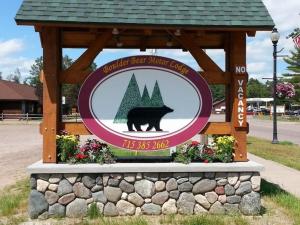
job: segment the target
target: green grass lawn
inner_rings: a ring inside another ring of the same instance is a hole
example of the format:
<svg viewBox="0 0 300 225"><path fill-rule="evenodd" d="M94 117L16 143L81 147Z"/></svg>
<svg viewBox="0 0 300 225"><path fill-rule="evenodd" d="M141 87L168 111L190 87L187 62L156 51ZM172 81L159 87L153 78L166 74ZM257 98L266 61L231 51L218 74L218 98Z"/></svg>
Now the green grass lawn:
<svg viewBox="0 0 300 225"><path fill-rule="evenodd" d="M270 140L261 139L253 137L249 136L251 137L248 137L248 142L247 144L248 148L248 152L252 153L260 157L277 162L279 163L295 169L300 170L300 146L287 141L280 142L279 144L271 144Z"/></svg>

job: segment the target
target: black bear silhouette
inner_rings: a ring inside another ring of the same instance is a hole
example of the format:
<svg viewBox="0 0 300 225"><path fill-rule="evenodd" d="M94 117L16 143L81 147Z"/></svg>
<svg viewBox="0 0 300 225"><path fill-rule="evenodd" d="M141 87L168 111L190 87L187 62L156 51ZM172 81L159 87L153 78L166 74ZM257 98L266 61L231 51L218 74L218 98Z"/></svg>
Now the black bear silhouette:
<svg viewBox="0 0 300 225"><path fill-rule="evenodd" d="M144 125L149 124L148 129L147 127L146 131L149 131L154 127L156 131L163 131L160 127L160 122L163 116L167 114L168 113L175 111L174 110L164 105L165 106L159 107L136 107L130 110L127 115L127 121L128 131L134 131L133 128L133 124L137 131L142 131L141 126L142 125Z"/></svg>

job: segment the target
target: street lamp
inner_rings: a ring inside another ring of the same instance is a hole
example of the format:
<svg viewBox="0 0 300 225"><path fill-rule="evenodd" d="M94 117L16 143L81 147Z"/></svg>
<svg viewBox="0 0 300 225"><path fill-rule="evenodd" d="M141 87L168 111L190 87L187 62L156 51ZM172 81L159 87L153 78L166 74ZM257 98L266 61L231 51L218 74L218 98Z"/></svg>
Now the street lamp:
<svg viewBox="0 0 300 225"><path fill-rule="evenodd" d="M271 33L270 37L273 44L273 137L272 144L278 144L279 142L277 136L277 109L276 111L277 103L276 89L277 83L277 44L280 37L280 35L277 29L274 27Z"/></svg>

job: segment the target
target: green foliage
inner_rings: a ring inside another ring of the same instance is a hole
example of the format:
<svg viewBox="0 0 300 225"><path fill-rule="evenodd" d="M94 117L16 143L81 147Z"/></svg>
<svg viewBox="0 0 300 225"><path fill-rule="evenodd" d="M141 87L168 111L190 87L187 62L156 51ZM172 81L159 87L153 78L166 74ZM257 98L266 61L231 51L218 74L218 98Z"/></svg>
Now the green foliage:
<svg viewBox="0 0 300 225"><path fill-rule="evenodd" d="M151 105L151 100L149 95L148 90L146 86L147 85L145 85L142 96L141 101L141 106L146 107L152 106Z"/></svg>
<svg viewBox="0 0 300 225"><path fill-rule="evenodd" d="M293 145L287 145L284 141L284 143L279 142L281 143L275 145L270 143L272 142L271 141L263 139L256 138L252 136L248 137L248 144L247 148L249 152L263 158L277 162L286 166L291 167L295 169L300 170L300 146L295 144Z"/></svg>
<svg viewBox="0 0 300 225"><path fill-rule="evenodd" d="M259 80L252 78L250 78L247 85L247 98L257 98L270 97L271 95L270 89L264 84L259 81Z"/></svg>
<svg viewBox="0 0 300 225"><path fill-rule="evenodd" d="M62 162L66 162L70 160L70 158L72 158L78 150L78 146L79 142L78 138L74 135L66 135L62 134L64 135L57 135L56 138L57 151L59 159Z"/></svg>
<svg viewBox="0 0 300 225"><path fill-rule="evenodd" d="M5 216L11 216L17 213L18 210L20 210L20 207L27 207L27 205L26 201L28 197L30 189L29 185L29 181L27 180L28 179L19 181L14 185L12 185L8 187L3 190L2 191L0 195L0 217Z"/></svg>
<svg viewBox="0 0 300 225"><path fill-rule="evenodd" d="M261 188L262 196L270 198L273 201L278 205L282 207L287 210L288 213L290 214L294 221L294 225L296 225L300 224L300 200L294 196L284 191L277 185L268 182L264 180L262 180L261 184Z"/></svg>
<svg viewBox="0 0 300 225"><path fill-rule="evenodd" d="M234 145L235 141L233 136L219 136L214 139L214 143L210 145L205 145L198 142L194 141L190 144L185 144L179 148L173 153L172 157L174 161L187 164L193 161L200 161L207 163L214 162L218 162L218 161L226 163L231 162L233 157Z"/></svg>
<svg viewBox="0 0 300 225"><path fill-rule="evenodd" d="M92 203L89 208L87 214L88 218L91 219L95 219L101 217L102 217L102 215L99 210L96 203Z"/></svg>
<svg viewBox="0 0 300 225"><path fill-rule="evenodd" d="M234 146L235 140L233 136L219 136L221 137L217 137L215 143L217 148L216 149L216 158L222 162L227 163L232 161Z"/></svg>
<svg viewBox="0 0 300 225"><path fill-rule="evenodd" d="M210 87L212 94L213 100L214 102L220 100L221 100L225 98L225 85L210 85Z"/></svg>
<svg viewBox="0 0 300 225"><path fill-rule="evenodd" d="M156 80L155 85L152 93L151 100L151 106L156 107L160 107L164 105L164 104L161 94L159 86L157 81Z"/></svg>
<svg viewBox="0 0 300 225"><path fill-rule="evenodd" d="M135 107L139 106L141 101L141 96L137 82L134 74L133 74L127 88L120 105L116 115L114 119L114 123L123 123L127 121L127 115L130 110Z"/></svg>

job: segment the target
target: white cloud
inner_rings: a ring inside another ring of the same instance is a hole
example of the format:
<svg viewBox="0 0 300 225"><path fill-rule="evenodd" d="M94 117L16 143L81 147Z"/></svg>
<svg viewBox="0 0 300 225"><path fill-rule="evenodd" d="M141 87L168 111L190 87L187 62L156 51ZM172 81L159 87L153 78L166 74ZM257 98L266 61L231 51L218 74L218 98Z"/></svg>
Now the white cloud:
<svg viewBox="0 0 300 225"><path fill-rule="evenodd" d="M11 40L0 41L0 72L2 72L2 77L4 78L8 75L12 73L18 68L20 71L23 79L27 76L28 76L30 68L34 61L33 59L29 59L18 55L24 51L25 50L25 46L24 42L20 39L9 39Z"/></svg>

